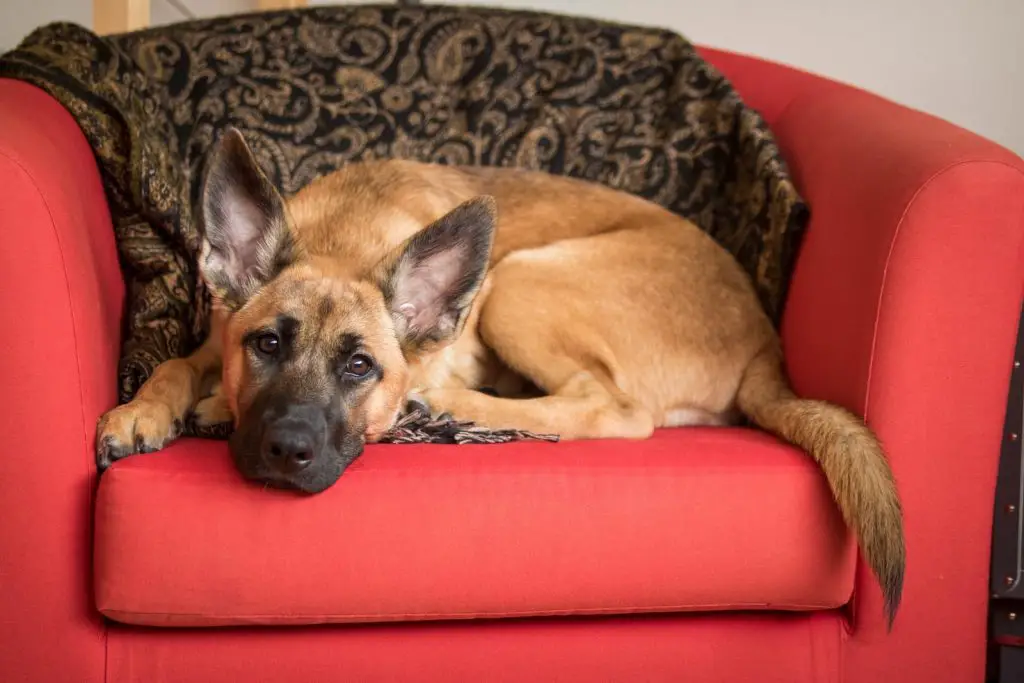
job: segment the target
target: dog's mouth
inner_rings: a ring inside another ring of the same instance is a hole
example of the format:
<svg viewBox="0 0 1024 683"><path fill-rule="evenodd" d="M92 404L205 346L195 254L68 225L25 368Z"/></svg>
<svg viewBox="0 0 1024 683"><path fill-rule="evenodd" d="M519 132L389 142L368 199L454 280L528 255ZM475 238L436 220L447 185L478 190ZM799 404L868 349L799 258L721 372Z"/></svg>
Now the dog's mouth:
<svg viewBox="0 0 1024 683"><path fill-rule="evenodd" d="M332 487L341 477L344 472L362 453L365 442L361 437L350 437L343 440L341 447L337 448L314 443L306 450L267 445L267 435L262 433L258 439L254 433L267 431L238 429L229 438L229 447L236 469L247 479L265 486L307 494L319 494Z"/></svg>

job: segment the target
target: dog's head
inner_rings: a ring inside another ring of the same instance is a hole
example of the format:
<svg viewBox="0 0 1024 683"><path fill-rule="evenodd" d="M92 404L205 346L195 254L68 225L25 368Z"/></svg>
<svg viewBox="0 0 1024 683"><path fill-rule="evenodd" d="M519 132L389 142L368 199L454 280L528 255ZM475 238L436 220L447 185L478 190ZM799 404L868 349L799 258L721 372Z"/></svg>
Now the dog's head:
<svg viewBox="0 0 1024 683"><path fill-rule="evenodd" d="M311 493L327 489L362 451L365 442L380 437L393 423L403 406L408 386L408 361L415 355L441 348L459 336L485 273L493 237L495 210L492 198L482 197L466 202L385 254L370 267L345 263L345 259L307 253L300 234L289 221L286 203L262 172L239 132L230 129L214 147L203 182L201 271L217 304L231 311L223 336L223 390L236 420L230 446L236 465L245 477ZM343 222L330 230L361 230Z"/></svg>

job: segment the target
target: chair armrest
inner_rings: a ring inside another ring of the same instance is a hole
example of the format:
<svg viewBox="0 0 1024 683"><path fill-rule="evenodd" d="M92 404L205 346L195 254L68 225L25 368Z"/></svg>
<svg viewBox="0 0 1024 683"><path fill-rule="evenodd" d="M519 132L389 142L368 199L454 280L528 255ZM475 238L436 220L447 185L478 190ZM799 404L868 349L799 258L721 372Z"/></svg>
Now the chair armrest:
<svg viewBox="0 0 1024 683"><path fill-rule="evenodd" d="M888 646L921 680L951 678L950 661L972 674L983 669L994 483L1017 325L1024 289L1024 163L1010 152L951 124L853 88L827 83L820 88L805 88L786 105L773 127L797 184L811 207L811 222L798 257L783 319L783 342L795 389L808 396L832 400L866 417L884 443L895 472L906 515L908 561L903 605ZM861 564L854 601L854 640L872 640L883 632L881 595L865 565ZM968 643L966 659L932 656L930 648ZM920 644L897 652L897 643L904 640Z"/></svg>
<svg viewBox="0 0 1024 683"><path fill-rule="evenodd" d="M799 69L789 67L758 57L701 45L694 45L698 53L728 79L747 105L757 110L772 130L780 118L793 101L810 91L820 92L831 89L842 89L846 86Z"/></svg>
<svg viewBox="0 0 1024 683"><path fill-rule="evenodd" d="M0 602L0 671L11 680L102 680L104 661L103 626L94 608L90 585L92 500L95 475L93 443L97 417L115 403L120 319L124 293L108 209L91 148L70 114L43 91L23 82L0 78L0 231L4 242L0 254L0 315L6 331L0 338L0 437L6 450L0 462Z"/></svg>

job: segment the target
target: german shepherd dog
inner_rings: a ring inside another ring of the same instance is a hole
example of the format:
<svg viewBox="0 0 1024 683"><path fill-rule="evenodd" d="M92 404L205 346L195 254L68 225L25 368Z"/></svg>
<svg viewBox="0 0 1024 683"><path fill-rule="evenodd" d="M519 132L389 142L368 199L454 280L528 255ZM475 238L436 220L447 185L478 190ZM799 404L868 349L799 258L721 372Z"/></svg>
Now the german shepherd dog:
<svg viewBox="0 0 1024 683"><path fill-rule="evenodd" d="M98 425L97 452L100 469L127 455L158 450L176 437L190 412L201 422L234 421L230 450L239 471L248 478L315 494L329 488L365 447L389 430L412 397L432 410L495 429L513 428L558 434L562 439L645 439L655 428L730 424L739 415L809 453L819 465L882 588L890 627L901 598L905 557L901 504L879 440L859 418L835 405L796 397L783 368L780 342L745 272L728 252L690 222L647 200L592 183L525 170L456 167L397 160L355 163L316 180L286 201L268 181L239 132L231 128L215 144L202 182L200 271L212 294L213 313L209 338L190 356L162 362L131 402L107 412Z"/></svg>

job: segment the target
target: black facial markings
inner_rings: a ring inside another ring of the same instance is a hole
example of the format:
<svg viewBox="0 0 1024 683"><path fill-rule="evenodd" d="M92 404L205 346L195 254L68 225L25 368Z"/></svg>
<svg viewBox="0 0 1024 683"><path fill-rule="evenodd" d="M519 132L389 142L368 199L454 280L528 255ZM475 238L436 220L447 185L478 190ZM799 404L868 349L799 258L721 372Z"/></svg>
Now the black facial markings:
<svg viewBox="0 0 1024 683"><path fill-rule="evenodd" d="M325 343L325 333L329 328L331 320L331 316L334 310L334 301L329 295L321 295L317 305L315 314L307 321L307 338L312 345L318 346ZM315 330L315 334L309 335L308 330Z"/></svg>
<svg viewBox="0 0 1024 683"><path fill-rule="evenodd" d="M277 316L274 326L252 330L243 336L243 344L249 348L258 351L259 339L268 334L275 334L279 340L278 348L272 358L264 354L260 356L266 361L269 360L274 363L280 364L290 359L293 354L295 341L299 328L299 321L292 317L284 314Z"/></svg>
<svg viewBox="0 0 1024 683"><path fill-rule="evenodd" d="M278 332L281 336L283 345L288 348L292 347L299 331L300 323L295 317L283 314L279 314L276 319Z"/></svg>
<svg viewBox="0 0 1024 683"><path fill-rule="evenodd" d="M330 317L334 309L334 303L330 296L323 296L320 300L318 306L317 314L323 323Z"/></svg>
<svg viewBox="0 0 1024 683"><path fill-rule="evenodd" d="M339 344L339 355L343 356L347 359L352 353L362 348L364 344L364 340L361 335L354 333L345 333L342 337Z"/></svg>

